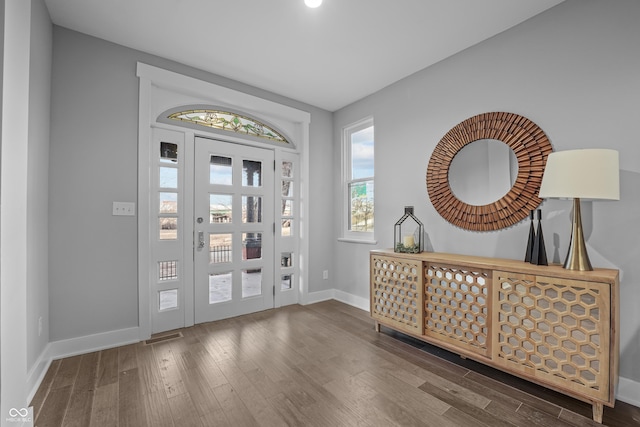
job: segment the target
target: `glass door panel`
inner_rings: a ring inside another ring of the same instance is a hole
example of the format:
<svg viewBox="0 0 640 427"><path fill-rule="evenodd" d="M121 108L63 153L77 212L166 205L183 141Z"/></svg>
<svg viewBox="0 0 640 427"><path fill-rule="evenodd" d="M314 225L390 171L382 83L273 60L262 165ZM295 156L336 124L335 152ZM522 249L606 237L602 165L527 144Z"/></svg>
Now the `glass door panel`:
<svg viewBox="0 0 640 427"><path fill-rule="evenodd" d="M212 155L210 157L210 175L209 180L211 184L226 185L232 185L233 176L232 175L233 167L232 162L232 158L222 156Z"/></svg>

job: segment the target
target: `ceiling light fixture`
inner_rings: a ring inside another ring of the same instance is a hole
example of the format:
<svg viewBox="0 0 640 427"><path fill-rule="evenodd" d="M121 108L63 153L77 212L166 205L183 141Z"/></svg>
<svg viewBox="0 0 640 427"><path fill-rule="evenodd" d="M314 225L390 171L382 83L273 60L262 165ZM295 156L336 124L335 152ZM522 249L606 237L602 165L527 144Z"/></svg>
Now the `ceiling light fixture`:
<svg viewBox="0 0 640 427"><path fill-rule="evenodd" d="M322 0L304 0L306 6L307 6L310 8L315 8L319 7L322 3Z"/></svg>

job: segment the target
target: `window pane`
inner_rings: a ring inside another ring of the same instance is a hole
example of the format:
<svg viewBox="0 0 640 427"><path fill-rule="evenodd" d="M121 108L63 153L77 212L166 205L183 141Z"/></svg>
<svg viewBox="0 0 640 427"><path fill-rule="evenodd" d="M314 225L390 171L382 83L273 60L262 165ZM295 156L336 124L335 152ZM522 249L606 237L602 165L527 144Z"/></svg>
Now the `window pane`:
<svg viewBox="0 0 640 427"><path fill-rule="evenodd" d="M177 206L177 193L161 192L159 195L159 213L178 213Z"/></svg>
<svg viewBox="0 0 640 427"><path fill-rule="evenodd" d="M242 270L242 297L245 298L254 296L261 295L262 291L262 269L253 269L249 270Z"/></svg>
<svg viewBox="0 0 640 427"><path fill-rule="evenodd" d="M293 166L292 162L287 161L283 161L282 164L282 177L291 178L293 177Z"/></svg>
<svg viewBox="0 0 640 427"><path fill-rule="evenodd" d="M286 290L291 289L293 276L292 274L281 275L281 290Z"/></svg>
<svg viewBox="0 0 640 427"><path fill-rule="evenodd" d="M168 217L160 217L159 220L159 240L173 240L177 239L177 218L173 217L174 218Z"/></svg>
<svg viewBox="0 0 640 427"><path fill-rule="evenodd" d="M291 181L282 181L282 192L281 190L282 197L293 197L293 182Z"/></svg>
<svg viewBox="0 0 640 427"><path fill-rule="evenodd" d="M289 237L292 236L293 219L283 219L281 225L281 236L285 237Z"/></svg>
<svg viewBox="0 0 640 427"><path fill-rule="evenodd" d="M210 161L210 184L227 185L232 185L232 159L227 157L219 156L212 155Z"/></svg>
<svg viewBox="0 0 640 427"><path fill-rule="evenodd" d="M177 270L177 261L160 261L158 263L159 281L174 280L178 279Z"/></svg>
<svg viewBox="0 0 640 427"><path fill-rule="evenodd" d="M159 167L159 186L162 188L177 188L178 178L178 169L169 167Z"/></svg>
<svg viewBox="0 0 640 427"><path fill-rule="evenodd" d="M177 308L178 306L178 289L171 289L173 290L159 291L159 311Z"/></svg>
<svg viewBox="0 0 640 427"><path fill-rule="evenodd" d="M351 175L352 179L358 179L374 176L374 143L373 126L351 133Z"/></svg>
<svg viewBox="0 0 640 427"><path fill-rule="evenodd" d="M178 156L178 148L177 144L173 143L161 142L160 147L160 161L164 163L170 162L171 163L176 163Z"/></svg>
<svg viewBox="0 0 640 427"><path fill-rule="evenodd" d="M286 252L281 253L281 267L291 267L293 266L293 262L292 253L290 252Z"/></svg>
<svg viewBox="0 0 640 427"><path fill-rule="evenodd" d="M167 280L176 280L178 277L178 261L159 261L158 264L158 280L162 282L162 281Z"/></svg>
<svg viewBox="0 0 640 427"><path fill-rule="evenodd" d="M261 187L262 169L262 162L259 161L243 160L242 185L245 187Z"/></svg>
<svg viewBox="0 0 640 427"><path fill-rule="evenodd" d="M373 232L374 228L374 200L373 196L374 188L373 180L349 184L350 202L350 220L349 229L352 231Z"/></svg>
<svg viewBox="0 0 640 427"><path fill-rule="evenodd" d="M209 238L210 258L210 264L232 262L232 233L219 233L217 234L210 234Z"/></svg>
<svg viewBox="0 0 640 427"><path fill-rule="evenodd" d="M213 304L232 300L232 272L227 273L211 274L209 276L209 303Z"/></svg>
<svg viewBox="0 0 640 427"><path fill-rule="evenodd" d="M259 196L242 196L242 207L243 223L258 223L262 222L262 198Z"/></svg>
<svg viewBox="0 0 640 427"><path fill-rule="evenodd" d="M262 233L243 233L243 260L259 259L261 258L262 240Z"/></svg>
<svg viewBox="0 0 640 427"><path fill-rule="evenodd" d="M232 223L232 195L224 194L210 194L210 223Z"/></svg>
<svg viewBox="0 0 640 427"><path fill-rule="evenodd" d="M292 208L293 202L292 200L282 200L282 213L281 211L282 216L291 216L293 215L292 211L293 212Z"/></svg>
<svg viewBox="0 0 640 427"><path fill-rule="evenodd" d="M208 109L190 109L173 113L168 116L169 119L210 127L229 132L241 133L282 143L289 144L285 137L273 128L255 119L235 113L222 110Z"/></svg>

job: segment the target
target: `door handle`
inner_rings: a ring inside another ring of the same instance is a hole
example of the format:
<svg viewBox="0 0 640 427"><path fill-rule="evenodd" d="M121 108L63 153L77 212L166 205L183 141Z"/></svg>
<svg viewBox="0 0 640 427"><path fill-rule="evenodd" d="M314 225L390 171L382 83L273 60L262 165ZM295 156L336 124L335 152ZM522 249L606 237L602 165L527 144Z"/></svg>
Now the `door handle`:
<svg viewBox="0 0 640 427"><path fill-rule="evenodd" d="M198 234L198 249L203 249L205 245L204 234L204 232L200 231Z"/></svg>

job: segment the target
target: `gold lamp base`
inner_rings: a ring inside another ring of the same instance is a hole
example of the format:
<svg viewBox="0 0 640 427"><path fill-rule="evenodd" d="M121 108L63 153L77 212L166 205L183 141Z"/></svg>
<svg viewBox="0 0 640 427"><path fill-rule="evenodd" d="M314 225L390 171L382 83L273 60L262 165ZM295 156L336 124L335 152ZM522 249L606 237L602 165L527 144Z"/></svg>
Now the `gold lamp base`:
<svg viewBox="0 0 640 427"><path fill-rule="evenodd" d="M571 239L568 252L564 264L564 269L583 271L593 271L588 255L584 238L581 220L580 199L578 198L574 198L573 215Z"/></svg>

